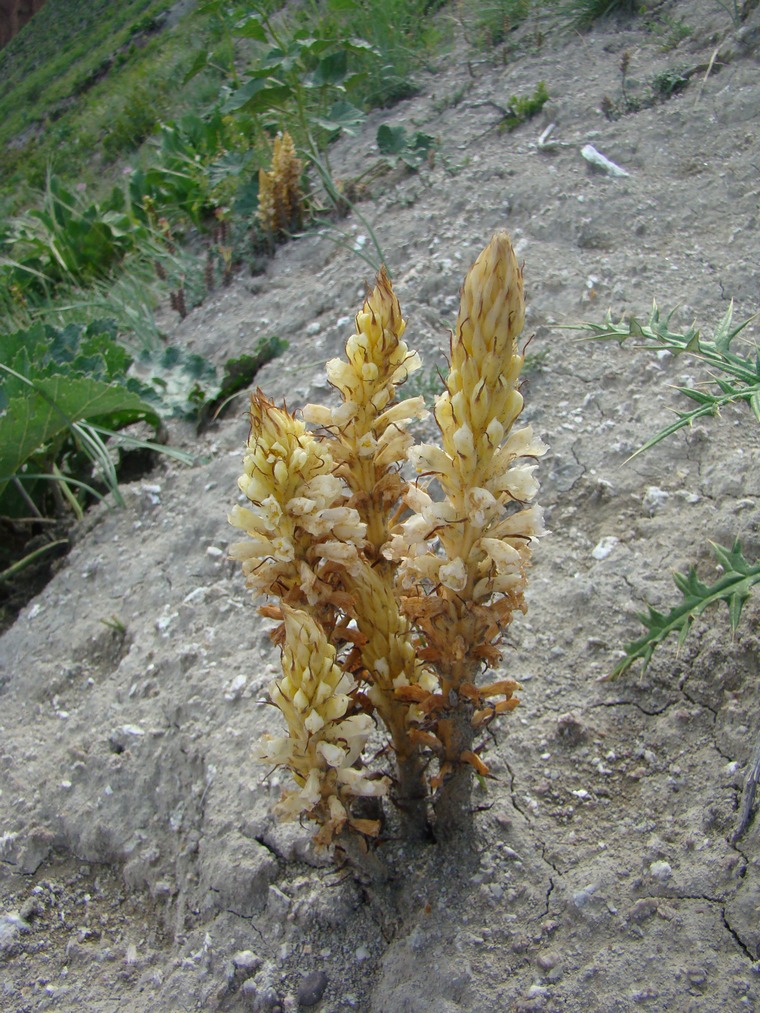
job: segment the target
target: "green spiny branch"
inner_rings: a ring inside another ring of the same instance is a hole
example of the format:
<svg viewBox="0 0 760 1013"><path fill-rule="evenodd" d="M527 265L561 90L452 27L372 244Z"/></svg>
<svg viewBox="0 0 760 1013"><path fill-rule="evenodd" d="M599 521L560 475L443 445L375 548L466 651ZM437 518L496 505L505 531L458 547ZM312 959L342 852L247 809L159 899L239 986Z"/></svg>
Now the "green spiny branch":
<svg viewBox="0 0 760 1013"><path fill-rule="evenodd" d="M639 618L647 629L646 634L625 647L625 656L614 669L611 679L621 675L637 661L641 659L645 670L656 648L672 634L677 634L679 647L683 644L695 619L712 604L723 600L728 605L731 628L735 631L739 622L743 606L750 595L752 586L760 582L760 561L750 564L744 556L738 539L730 550L715 543L711 543L715 557L723 570L723 575L709 587L699 580L693 566L687 574L674 573L674 582L683 595L683 601L666 614L658 611L650 605L647 613L640 613Z"/></svg>

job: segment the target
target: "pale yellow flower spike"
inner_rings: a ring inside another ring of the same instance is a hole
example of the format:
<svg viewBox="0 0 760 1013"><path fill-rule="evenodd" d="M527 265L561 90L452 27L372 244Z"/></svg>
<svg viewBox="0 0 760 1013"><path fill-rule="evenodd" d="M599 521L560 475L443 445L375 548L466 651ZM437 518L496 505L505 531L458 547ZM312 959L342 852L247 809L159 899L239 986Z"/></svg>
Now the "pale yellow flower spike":
<svg viewBox="0 0 760 1013"><path fill-rule="evenodd" d="M294 143L290 134L286 131L281 135L277 135L274 140L271 171L260 169L259 174L259 189L257 215L260 226L264 232L272 240L301 227L303 214L303 196L300 186L300 178L303 166L301 161L297 158Z"/></svg>
<svg viewBox="0 0 760 1013"><path fill-rule="evenodd" d="M523 360L516 343L524 321L523 279L507 233L497 233L476 261L465 279L459 312L451 342L451 367L445 392L436 400L435 416L442 434L442 448L427 444L413 448L409 455L419 473L435 475L444 491L444 500L435 503L423 486L410 487L406 499L414 513L386 549L386 554L401 561L401 580L411 592L408 604L410 615L423 621L443 676L443 693L471 679L482 658L498 660L498 652L482 652L483 637L507 625L515 608L523 608L522 594L531 539L543 532L539 508L514 509L515 503L523 508L536 492L532 460L545 452L545 445L527 428L510 433L523 405L517 385ZM426 596L412 591L420 581L442 600L437 616ZM438 539L444 554L431 550L432 539ZM497 592L505 599L488 605ZM486 606L482 612L472 611L474 605Z"/></svg>
<svg viewBox="0 0 760 1013"><path fill-rule="evenodd" d="M262 763L289 768L297 787L285 791L275 810L282 819L296 819L303 815L315 820L325 828L320 840L326 843L350 820L349 805L356 796L380 796L388 793L388 778L368 780L353 766L360 754L373 727L372 719L366 714L347 715L352 705L350 694L354 681L336 665L336 653L320 626L309 614L283 605L284 642L282 659L283 677L270 686L270 697L286 718L289 735L280 737L264 735L256 756ZM365 833L373 829L364 820L361 827Z"/></svg>
<svg viewBox="0 0 760 1013"><path fill-rule="evenodd" d="M466 277L461 296L460 307L451 342L451 364L446 390L437 400L435 413L443 438L443 448L455 464L459 476L446 491L456 507L465 506L458 501L467 487L480 487L490 459L522 410L523 399L516 387L523 361L516 345L524 323L523 277L506 232L496 235L480 255Z"/></svg>
<svg viewBox="0 0 760 1013"><path fill-rule="evenodd" d="M352 598L357 626L364 639L359 650L369 686L367 693L389 731L398 762L398 790L410 819L424 827L423 769L409 729L410 703L396 695L399 688L413 686L433 690L438 685L415 652L412 626L402 611L394 592L396 566L382 555L389 538L389 522L407 487L398 470L414 440L406 430L409 420L427 416L422 396L395 403L396 387L421 365L418 354L411 352L403 337L406 325L388 275L383 268L355 321L355 333L345 342L346 359L332 358L327 364L328 379L341 395L342 404L333 409L311 404L303 409L306 420L323 427L335 438L329 441L337 472L352 492L350 501L367 526L367 538L360 566L346 569L343 585Z"/></svg>
<svg viewBox="0 0 760 1013"><path fill-rule="evenodd" d="M328 445L316 439L302 421L257 392L251 396L251 433L238 486L250 502L248 506L235 506L228 517L231 525L246 532L250 539L230 546L230 557L240 561L249 586L258 594L272 594L314 606L318 603L320 584L318 574L321 561L341 556L348 563L358 559L358 549L364 542L366 528L356 510L346 505L347 493L341 481L333 474L334 464Z"/></svg>
<svg viewBox="0 0 760 1013"><path fill-rule="evenodd" d="M309 404L304 409L304 419L326 428L337 437L330 446L340 474L353 493L353 502L366 522L370 554L377 558L388 536L387 524L389 512L403 492L403 484L394 466L404 460L413 441L405 430L409 419L426 416L423 397L414 397L393 405L396 387L421 365L418 354L411 352L402 338L406 325L387 273L381 269L375 286L356 318L356 331L346 342L346 359L332 359L326 364L328 380L339 391L343 403L335 409Z"/></svg>

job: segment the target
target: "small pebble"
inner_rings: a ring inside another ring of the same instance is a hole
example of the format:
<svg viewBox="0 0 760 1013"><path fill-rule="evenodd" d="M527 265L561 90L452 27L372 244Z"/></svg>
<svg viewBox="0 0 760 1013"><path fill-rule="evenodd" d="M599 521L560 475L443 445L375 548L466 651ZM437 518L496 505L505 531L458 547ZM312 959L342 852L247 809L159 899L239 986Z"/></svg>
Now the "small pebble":
<svg viewBox="0 0 760 1013"><path fill-rule="evenodd" d="M581 909L587 906L590 902L596 890L596 886L594 884L590 884L589 886L573 894L573 903L577 908Z"/></svg>
<svg viewBox="0 0 760 1013"><path fill-rule="evenodd" d="M538 954L537 961L538 967L543 971L548 971L553 969L556 965L558 961L557 955L550 951Z"/></svg>
<svg viewBox="0 0 760 1013"><path fill-rule="evenodd" d="M594 559L599 560L604 560L610 555L618 544L620 540L615 536L608 536L601 539L594 548L591 554Z"/></svg>
<svg viewBox="0 0 760 1013"><path fill-rule="evenodd" d="M328 980L327 974L323 971L319 970L306 975L299 984L297 995L298 1004L307 1007L315 1006L322 998L327 986Z"/></svg>
<svg viewBox="0 0 760 1013"><path fill-rule="evenodd" d="M629 920L635 923L641 922L654 915L658 910L658 899L651 897L638 899L628 915Z"/></svg>
<svg viewBox="0 0 760 1013"><path fill-rule="evenodd" d="M664 882L670 878L672 874L671 866L665 861L656 861L650 864L649 870L651 875L662 882Z"/></svg>
<svg viewBox="0 0 760 1013"><path fill-rule="evenodd" d="M669 497L669 493L656 486L649 486L646 490L643 499L643 504L650 516L655 514L659 508L663 506Z"/></svg>

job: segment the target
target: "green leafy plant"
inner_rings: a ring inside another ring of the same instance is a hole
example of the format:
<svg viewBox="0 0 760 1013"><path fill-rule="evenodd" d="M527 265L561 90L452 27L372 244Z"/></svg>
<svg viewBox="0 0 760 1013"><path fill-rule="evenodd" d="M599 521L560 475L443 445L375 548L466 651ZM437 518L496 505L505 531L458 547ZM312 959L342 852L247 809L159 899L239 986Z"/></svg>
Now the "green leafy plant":
<svg viewBox="0 0 760 1013"><path fill-rule="evenodd" d="M530 0L491 0L485 3L480 0L466 0L461 9L462 21L467 41L477 49L485 49L500 45L505 41L509 33L524 21L529 15L533 6Z"/></svg>
<svg viewBox="0 0 760 1013"><path fill-rule="evenodd" d="M104 489L119 497L115 463L103 439L137 422L146 422L158 433L162 422L155 408L130 386L126 373L131 359L115 341L111 325L103 322L86 328L70 326L61 332L37 322L30 330L0 336L0 516L21 517L31 512L44 517L58 508L57 495L62 489L70 505L79 515L88 495L100 498Z"/></svg>
<svg viewBox="0 0 760 1013"><path fill-rule="evenodd" d="M363 61L361 78L357 80L353 100L357 105L386 107L415 94L417 90L414 78L430 52L437 52L446 37L446 20L435 16L437 11L445 6L445 0L330 0L325 4L312 1L306 9L313 34L326 36L357 37L366 40L377 54L377 58Z"/></svg>
<svg viewBox="0 0 760 1013"><path fill-rule="evenodd" d="M129 192L132 206L148 220L147 208L168 220L173 228L183 228L189 223L200 228L207 225L216 209L222 206L234 206L237 201L248 199L250 189L256 197L260 161L245 123L224 115L217 106L203 115L188 113L176 120L163 124L153 144L153 163L146 168L136 170L130 175Z"/></svg>
<svg viewBox="0 0 760 1013"><path fill-rule="evenodd" d="M688 68L680 67L672 67L654 76L652 80L652 88L654 93L661 101L665 101L674 95L684 90L688 86L690 79Z"/></svg>
<svg viewBox="0 0 760 1013"><path fill-rule="evenodd" d="M665 51L677 48L679 44L692 34L692 28L682 19L673 18L661 13L646 24L647 30L660 41L660 48Z"/></svg>
<svg viewBox="0 0 760 1013"><path fill-rule="evenodd" d="M667 101L687 88L698 68L681 65L670 67L656 74L644 88L639 88L635 92L630 89L627 75L630 64L630 53L624 50L620 63L621 83L620 96L616 101L605 95L601 103L602 112L609 120L615 120L624 115L635 113Z"/></svg>
<svg viewBox="0 0 760 1013"><path fill-rule="evenodd" d="M504 111L504 116L500 125L501 129L505 129L511 132L523 123L537 115L543 108L550 97L544 82L540 81L531 95L518 97L512 96L508 105Z"/></svg>
<svg viewBox="0 0 760 1013"><path fill-rule="evenodd" d="M102 145L107 160L114 161L121 156L130 154L159 128L160 104L166 101L166 94L161 94L154 81L151 87L138 83L124 97L123 103L110 120Z"/></svg>
<svg viewBox="0 0 760 1013"><path fill-rule="evenodd" d="M733 302L718 324L711 339L704 338L693 324L682 332L671 329L672 312L662 315L655 301L647 322L642 322L632 316L615 324L609 312L603 324L585 323L573 328L587 332L592 340L615 340L622 344L631 337L638 345L656 352L666 350L675 356L688 355L707 365L711 377L699 386L678 386L674 388L697 405L688 411L676 411L674 421L647 440L632 456L642 453L703 417L717 415L724 406L745 401L756 419L760 423L760 354L756 346L752 354L742 354L732 349L732 342L755 318L733 325ZM687 574L675 573L674 580L683 597L682 602L667 613L662 613L651 607L639 616L646 629L646 634L625 647L625 656L614 669L612 677L619 676L639 660L647 666L656 648L672 634L677 634L679 646L683 643L695 619L714 603L723 601L728 605L731 628L736 629L745 602L760 579L760 561L752 562L745 559L740 542L736 540L730 550L712 542L712 550L724 574L711 585L702 584L692 567Z"/></svg>
<svg viewBox="0 0 760 1013"><path fill-rule="evenodd" d="M146 348L135 361L121 344L115 322L101 319L88 325L72 324L60 329L38 322L25 330L0 334L0 524L4 533L0 549L0 627L11 621L28 596L44 586L52 559L68 548L67 532L72 520L81 519L88 504L107 496L117 505L123 504L118 483L124 466L131 476L136 463L142 469L151 465L157 454L169 455L183 463L192 463L191 455L165 445L164 419L174 415L195 421L199 427L209 425L244 386L249 386L259 367L285 349L287 343L274 336L260 339L251 353L229 361L221 371L201 356L173 347ZM159 442L145 439L132 428L138 422L153 429Z"/></svg>
<svg viewBox="0 0 760 1013"><path fill-rule="evenodd" d="M437 147L436 138L429 134L419 131L409 135L403 125L392 127L386 124L381 124L377 131L376 142L381 155L392 157L414 172L418 171L423 164L430 164Z"/></svg>
<svg viewBox="0 0 760 1013"><path fill-rule="evenodd" d="M260 47L255 63L248 68L241 83L234 78L229 82L222 108L225 114L243 113L256 118L260 132L289 129L296 135L299 145L316 154L324 152L330 140L344 130L351 131L363 120L363 111L349 101L350 91L361 73L355 62L378 56L373 47L362 38L329 37L316 35L304 28L289 32L275 21L261 6L257 6L237 23L233 31L235 37L250 40ZM205 68L202 52L194 64L188 79Z"/></svg>
<svg viewBox="0 0 760 1013"><path fill-rule="evenodd" d="M48 299L58 286L85 284L109 274L135 246L138 241L147 239L147 232L129 215L123 191L115 187L106 201L85 203L53 174L48 179L41 206L27 212L11 222L2 243L3 256L0 260L0 278L8 288L29 299Z"/></svg>
<svg viewBox="0 0 760 1013"><path fill-rule="evenodd" d="M616 15L633 16L639 13L642 8L641 0L571 0L563 9L570 19L572 24L579 28L588 28L600 19Z"/></svg>
<svg viewBox="0 0 760 1013"><path fill-rule="evenodd" d="M752 317L737 325L733 325L733 302L716 328L712 339L704 339L694 325L682 332L671 330L670 325L674 311L663 316L655 301L648 320L643 323L633 316L615 323L609 313L603 324L585 323L573 329L587 331L592 340L616 340L621 344L631 337L652 351L668 351L675 355L687 354L705 363L710 368L711 378L698 387L679 386L675 388L698 406L686 412L676 411L675 421L647 440L635 454L641 453L683 428L691 425L702 416L718 414L721 407L739 401L746 401L756 418L760 423L760 357L755 349L754 357L731 351L732 342L756 317Z"/></svg>
<svg viewBox="0 0 760 1013"><path fill-rule="evenodd" d="M107 495L120 506L119 475L124 455L136 451L168 455L184 463L192 463L191 455L165 445L163 419L177 415L207 426L226 406L236 392L249 385L259 367L284 350L287 343L274 336L260 339L251 353L229 361L221 371L201 356L171 346L144 352L136 362L119 342L115 322L101 319L88 325L72 324L60 329L38 322L26 330L0 334L0 520L6 533L0 555L0 584L6 584L27 567L38 567L41 558L68 545L66 539L51 537L67 530L69 520L81 518L88 504ZM160 442L146 440L129 429L139 422L152 428ZM52 524L42 545L36 545L35 525ZM6 606L0 603L0 624L6 615Z"/></svg>
<svg viewBox="0 0 760 1013"><path fill-rule="evenodd" d="M152 205L148 196L140 203L136 188L114 187L103 201L89 201L68 189L58 177L50 175L40 205L9 221L0 232L0 330L10 332L24 329L39 319L61 327L71 322L83 324L107 317L117 319L122 336L129 331L134 335L133 344L152 345L159 337L152 311L172 286L203 280L197 256L183 251L171 242L156 215L146 210Z"/></svg>
<svg viewBox="0 0 760 1013"><path fill-rule="evenodd" d="M750 0L714 0L718 7L728 15L734 28L736 29L740 28L752 8L755 4Z"/></svg>

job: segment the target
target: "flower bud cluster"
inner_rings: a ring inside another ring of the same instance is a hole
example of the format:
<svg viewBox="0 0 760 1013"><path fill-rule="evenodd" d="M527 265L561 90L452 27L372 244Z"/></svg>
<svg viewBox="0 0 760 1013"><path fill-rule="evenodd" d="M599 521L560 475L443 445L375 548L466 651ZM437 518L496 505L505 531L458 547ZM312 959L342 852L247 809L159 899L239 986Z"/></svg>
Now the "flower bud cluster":
<svg viewBox="0 0 760 1013"><path fill-rule="evenodd" d="M356 330L346 343L346 359L332 358L326 365L328 379L340 394L341 404L333 408L311 404L304 407L304 420L321 427L332 435L331 450L340 476L345 480L368 523L370 542L377 554L387 538L387 520L390 507L397 502L404 488L395 467L405 460L413 441L405 426L412 418L425 418L424 398L419 396L395 402L396 387L421 366L418 354L411 352L402 338L406 325L386 271L382 269L356 320Z"/></svg>
<svg viewBox="0 0 760 1013"><path fill-rule="evenodd" d="M320 571L325 561L336 561L349 566L358 563L358 552L365 539L366 526L355 509L346 505L348 495L343 482L333 474L334 464L328 445L314 436L302 422L284 408L278 408L258 390L251 398L250 415L252 431L244 461L244 473L238 480L239 487L249 502L248 506L235 505L229 516L230 523L250 537L230 547L230 557L240 561L249 586L257 593L298 600L301 593L312 606L317 603L320 593Z"/></svg>
<svg viewBox="0 0 760 1013"><path fill-rule="evenodd" d="M379 796L388 793L388 778L368 779L354 766L373 727L372 717L361 713L351 714L353 681L336 663L336 652L317 622L307 613L283 605L284 644L282 658L283 676L269 687L270 698L284 716L289 731L287 736L265 736L259 746L258 759L267 764L287 767L298 787L287 791L276 807L277 814L284 819L294 819L306 814L337 834L349 818L350 801L357 796Z"/></svg>
<svg viewBox="0 0 760 1013"><path fill-rule="evenodd" d="M433 476L444 493L436 502L423 484L411 485L404 498L413 513L385 551L399 561L402 584L408 589L423 581L427 587L440 586L473 603L483 603L496 593L510 596L517 607L524 584L531 540L543 532L542 515L538 506L525 507L537 490L534 459L545 453L547 448L528 426L511 433L511 428L523 406L517 384L523 361L515 343L524 322L523 276L506 233L497 234L472 267L463 286L460 310L451 341L451 366L444 391L436 400L435 417L442 436L442 447L426 444L412 448L408 455L421 476Z"/></svg>

